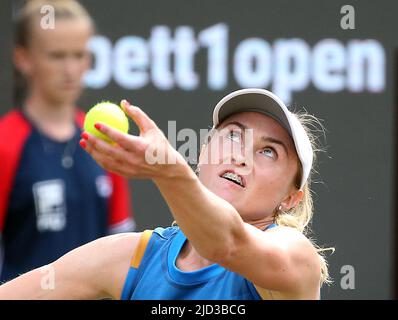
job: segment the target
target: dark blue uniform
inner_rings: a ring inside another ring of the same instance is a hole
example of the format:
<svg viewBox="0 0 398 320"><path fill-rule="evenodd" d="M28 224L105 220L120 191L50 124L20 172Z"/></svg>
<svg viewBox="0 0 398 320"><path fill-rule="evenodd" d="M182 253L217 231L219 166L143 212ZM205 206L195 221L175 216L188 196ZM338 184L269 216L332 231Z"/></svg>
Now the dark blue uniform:
<svg viewBox="0 0 398 320"><path fill-rule="evenodd" d="M124 179L106 172L78 145L81 132L77 121L75 136L67 142L57 142L40 133L21 112L14 111L0 121L0 132L6 128L11 131L25 130L24 138L17 137L0 144L0 161L11 158L14 166L13 174L8 173L7 181L9 185L8 191L0 192L0 211L3 257L0 281L12 279L20 274L53 261L72 249L105 235L111 231L132 231L133 221L131 216L127 183ZM6 164L4 169L0 164L0 172L9 170ZM19 145L15 152L13 144Z"/></svg>

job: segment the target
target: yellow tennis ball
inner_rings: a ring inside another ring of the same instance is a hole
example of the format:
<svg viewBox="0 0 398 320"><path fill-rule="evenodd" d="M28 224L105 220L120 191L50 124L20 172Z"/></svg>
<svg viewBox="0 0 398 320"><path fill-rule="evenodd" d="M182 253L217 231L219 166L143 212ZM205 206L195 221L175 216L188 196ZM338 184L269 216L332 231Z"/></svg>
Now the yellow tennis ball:
<svg viewBox="0 0 398 320"><path fill-rule="evenodd" d="M94 127L95 124L100 122L109 126L121 132L126 133L128 132L129 126L128 118L126 116L123 110L117 105L113 103L108 101L104 101L99 103L92 107L86 115L84 123L84 129L85 131L98 137L109 143L113 141L103 134Z"/></svg>

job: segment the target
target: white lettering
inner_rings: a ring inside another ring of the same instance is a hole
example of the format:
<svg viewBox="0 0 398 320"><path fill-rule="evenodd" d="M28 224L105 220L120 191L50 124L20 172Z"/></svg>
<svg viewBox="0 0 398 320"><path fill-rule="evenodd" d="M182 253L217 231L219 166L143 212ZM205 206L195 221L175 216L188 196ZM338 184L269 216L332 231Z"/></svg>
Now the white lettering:
<svg viewBox="0 0 398 320"><path fill-rule="evenodd" d="M40 10L41 14L45 14L44 15L41 19L40 24L41 28L46 30L49 29L54 29L55 27L55 11L53 6L49 5L43 5Z"/></svg>
<svg viewBox="0 0 398 320"><path fill-rule="evenodd" d="M342 289L344 290L351 289L355 289L355 271L353 266L349 265L344 265L343 267L342 265L340 272L341 274L345 274L341 279L340 284Z"/></svg>
<svg viewBox="0 0 398 320"><path fill-rule="evenodd" d="M189 27L179 27L176 29L175 42L175 71L176 81L179 87L185 90L191 90L196 89L199 83L199 79L198 75L194 72L194 59L198 46L195 40L194 33L193 29Z"/></svg>
<svg viewBox="0 0 398 320"><path fill-rule="evenodd" d="M340 13L345 13L345 15L341 18L340 25L343 30L351 29L355 29L355 10L353 6L349 5L345 5L341 7Z"/></svg>
<svg viewBox="0 0 398 320"><path fill-rule="evenodd" d="M50 265L47 265L40 268L40 272L45 275L41 277L40 285L42 290L54 290L55 288L55 272L54 268Z"/></svg>
<svg viewBox="0 0 398 320"><path fill-rule="evenodd" d="M313 82L315 87L323 91L330 92L335 92L343 89L345 85L344 69L346 65L345 52L344 46L338 41L334 39L326 39L319 42L314 46L313 53Z"/></svg>
<svg viewBox="0 0 398 320"><path fill-rule="evenodd" d="M177 88L187 91L196 90L201 83L201 79L207 71L207 78L204 82L210 90L223 90L228 86L229 70L240 87L270 87L286 103L291 103L295 92L303 91L312 84L317 89L324 92L336 92L344 90L355 92L382 92L385 88L385 49L377 40L350 40L345 44L336 39L322 39L311 48L305 40L296 38L292 39L277 39L272 44L261 38L242 39L229 53L229 30L226 24L220 23L200 31L197 35L191 26L180 26L175 29L175 38L172 37L172 30L167 26L156 26L152 28L150 39L145 39L135 36L125 36L116 41L113 48L110 40L103 36L94 36L89 43L89 50L93 53L94 61L92 68L86 74L84 79L87 86L96 89L103 89L113 80L124 89L139 89L151 84L161 90L171 90ZM208 65L200 70L195 70L195 58L204 48ZM228 69L230 53L233 59L232 70Z"/></svg>
<svg viewBox="0 0 398 320"><path fill-rule="evenodd" d="M115 45L114 54L114 77L116 82L126 89L136 89L144 87L148 83L149 79L147 69L149 65L149 55L147 43L144 39L133 36L127 36L118 40Z"/></svg>
<svg viewBox="0 0 398 320"><path fill-rule="evenodd" d="M347 77L347 86L350 91L357 92L363 91L367 89L372 92L380 92L384 90L385 86L385 53L380 43L374 40L353 40L348 43L347 52L348 50Z"/></svg>
<svg viewBox="0 0 398 320"><path fill-rule="evenodd" d="M234 60L234 67L235 77L238 84L243 87L266 87L270 83L272 67L271 56L271 49L268 43L262 39L255 38L251 38L243 41L239 44L236 50Z"/></svg>
<svg viewBox="0 0 398 320"><path fill-rule="evenodd" d="M218 24L199 32L199 43L209 48L208 49L207 81L209 88L216 90L220 90L225 88L227 84L227 79L228 75L227 71L228 59L228 27L224 24Z"/></svg>
<svg viewBox="0 0 398 320"><path fill-rule="evenodd" d="M153 84L158 88L162 90L171 90L174 86L173 74L172 74L170 65L171 63L171 55L173 51L173 43L171 37L171 33L170 29L166 26L157 26L152 29L150 43L151 55L152 59L151 64L151 73Z"/></svg>
<svg viewBox="0 0 398 320"><path fill-rule="evenodd" d="M84 79L86 85L90 87L95 89L99 89L103 88L111 81L112 75L112 64L110 63L112 58L112 44L109 39L103 36L93 36L89 41L88 45L88 49L92 52L94 59L92 69L86 72Z"/></svg>
<svg viewBox="0 0 398 320"><path fill-rule="evenodd" d="M289 103L292 99L292 92L302 90L309 84L309 69L310 65L309 61L310 51L308 44L302 39L292 39L288 40L277 40L275 44L274 53L275 60L274 62L275 70L273 88L275 94L279 96L284 101Z"/></svg>

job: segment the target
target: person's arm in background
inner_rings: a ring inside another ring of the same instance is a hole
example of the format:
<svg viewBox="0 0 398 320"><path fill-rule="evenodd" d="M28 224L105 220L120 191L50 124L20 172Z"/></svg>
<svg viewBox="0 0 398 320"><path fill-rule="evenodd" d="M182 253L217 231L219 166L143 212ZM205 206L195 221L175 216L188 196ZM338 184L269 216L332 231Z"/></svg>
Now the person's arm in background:
<svg viewBox="0 0 398 320"><path fill-rule="evenodd" d="M108 228L108 234L114 234L118 233L131 232L135 230L135 222L133 213L129 186L128 182L125 178L113 173L107 173L112 182L112 194L109 200Z"/></svg>
<svg viewBox="0 0 398 320"><path fill-rule="evenodd" d="M0 157L1 161L0 170L0 247L0 273L2 268L4 255L3 248L3 242L2 235L5 230L5 223L7 216L10 196L13 184L25 143L29 136L31 131L31 127L19 110L12 110L0 118Z"/></svg>
<svg viewBox="0 0 398 320"><path fill-rule="evenodd" d="M15 176L26 139L28 138L32 128L22 115L21 111L13 110L0 118L0 157L1 161L0 170L0 233L4 230L5 221L7 213L8 202Z"/></svg>
<svg viewBox="0 0 398 320"><path fill-rule="evenodd" d="M0 286L0 299L5 299L9 300L16 299L96 299L109 298L118 299L120 298L126 276L130 266L131 259L136 249L141 233L130 233L109 236L96 240L69 252L51 264L38 268L16 278Z"/></svg>

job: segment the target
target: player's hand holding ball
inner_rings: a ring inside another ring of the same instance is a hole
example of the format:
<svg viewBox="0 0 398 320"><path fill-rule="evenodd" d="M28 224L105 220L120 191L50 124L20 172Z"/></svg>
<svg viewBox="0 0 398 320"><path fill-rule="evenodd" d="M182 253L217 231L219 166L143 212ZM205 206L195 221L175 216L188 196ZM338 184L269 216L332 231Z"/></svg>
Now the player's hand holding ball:
<svg viewBox="0 0 398 320"><path fill-rule="evenodd" d="M157 126L154 121L147 116L140 108L133 106L125 100L122 100L120 109L117 105L106 102L98 104L91 109L87 114L80 144L103 168L129 178L146 178L155 179L171 178L180 174L179 169L188 167L184 158L172 147L163 133ZM128 130L128 120L125 113L137 124L141 135L137 136L127 134Z"/></svg>

